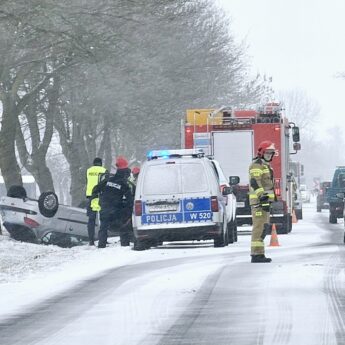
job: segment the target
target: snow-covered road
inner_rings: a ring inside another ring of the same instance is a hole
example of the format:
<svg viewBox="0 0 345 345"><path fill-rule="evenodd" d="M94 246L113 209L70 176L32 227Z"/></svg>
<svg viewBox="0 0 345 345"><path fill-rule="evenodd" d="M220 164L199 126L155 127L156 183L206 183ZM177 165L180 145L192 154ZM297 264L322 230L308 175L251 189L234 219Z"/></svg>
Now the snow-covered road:
<svg viewBox="0 0 345 345"><path fill-rule="evenodd" d="M0 333L1 345L24 344L54 345L105 344L143 345L198 344L251 344L298 345L345 344L345 313L343 224L328 225L328 212L316 213L314 203L304 207L304 220L295 225L292 234L279 236L280 247L267 247L267 255L273 258L272 264L249 264L249 235L240 235L238 243L225 248L213 248L211 243L167 245L144 252L134 252L115 243L104 250L87 247L64 249L53 246L48 247L14 242L3 236L0 242Z"/></svg>

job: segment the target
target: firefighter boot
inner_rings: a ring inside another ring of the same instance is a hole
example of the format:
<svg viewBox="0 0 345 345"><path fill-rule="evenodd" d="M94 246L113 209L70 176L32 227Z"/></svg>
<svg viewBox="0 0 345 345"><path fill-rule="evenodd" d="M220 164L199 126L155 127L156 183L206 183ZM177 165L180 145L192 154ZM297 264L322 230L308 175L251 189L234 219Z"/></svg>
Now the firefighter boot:
<svg viewBox="0 0 345 345"><path fill-rule="evenodd" d="M268 263L272 261L272 259L270 258L265 257L264 253L259 255L251 255L251 262L254 263Z"/></svg>

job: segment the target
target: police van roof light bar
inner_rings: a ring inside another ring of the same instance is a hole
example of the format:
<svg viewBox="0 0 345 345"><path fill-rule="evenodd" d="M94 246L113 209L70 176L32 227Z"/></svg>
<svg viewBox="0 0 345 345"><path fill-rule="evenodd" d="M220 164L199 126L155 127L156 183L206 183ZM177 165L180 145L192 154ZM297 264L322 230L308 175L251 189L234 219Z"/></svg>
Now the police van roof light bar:
<svg viewBox="0 0 345 345"><path fill-rule="evenodd" d="M180 150L157 150L149 151L147 155L147 159L150 160L161 158L160 159L176 158L180 158L184 156L191 157L200 158L205 156L204 150L200 149L182 149Z"/></svg>

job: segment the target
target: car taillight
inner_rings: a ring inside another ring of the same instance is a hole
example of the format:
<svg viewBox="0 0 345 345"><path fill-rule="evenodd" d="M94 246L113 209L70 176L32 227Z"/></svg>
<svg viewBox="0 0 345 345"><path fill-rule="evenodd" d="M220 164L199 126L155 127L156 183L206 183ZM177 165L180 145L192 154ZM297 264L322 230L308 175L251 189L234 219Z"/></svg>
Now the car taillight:
<svg viewBox="0 0 345 345"><path fill-rule="evenodd" d="M219 210L218 200L217 196L212 196L211 199L211 208L212 212L218 212Z"/></svg>
<svg viewBox="0 0 345 345"><path fill-rule="evenodd" d="M134 208L135 216L141 216L142 214L142 202L139 200L135 200Z"/></svg>
<svg viewBox="0 0 345 345"><path fill-rule="evenodd" d="M30 227L33 228L39 227L40 225L39 223L32 219L27 217L24 217L24 223Z"/></svg>

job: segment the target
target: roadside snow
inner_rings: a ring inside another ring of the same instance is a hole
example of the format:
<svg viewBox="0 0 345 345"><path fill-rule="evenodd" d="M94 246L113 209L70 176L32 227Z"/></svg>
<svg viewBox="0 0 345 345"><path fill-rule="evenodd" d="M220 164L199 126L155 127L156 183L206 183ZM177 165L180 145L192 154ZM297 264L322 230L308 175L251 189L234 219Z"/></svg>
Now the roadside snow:
<svg viewBox="0 0 345 345"><path fill-rule="evenodd" d="M110 246L102 249L85 245L71 248L62 248L51 245L47 246L14 241L7 236L1 235L0 240L0 319L6 318L11 314L20 312L41 301L66 290L89 278L102 274L106 270L121 266L145 262L170 259L187 256L214 255L213 242L203 242L192 249L181 246L172 246L168 250L164 247L142 252L135 252L129 247L120 247L119 238L109 238ZM236 244L231 250L235 251L243 251L244 247ZM229 248L220 248L216 250L219 254L228 252Z"/></svg>

